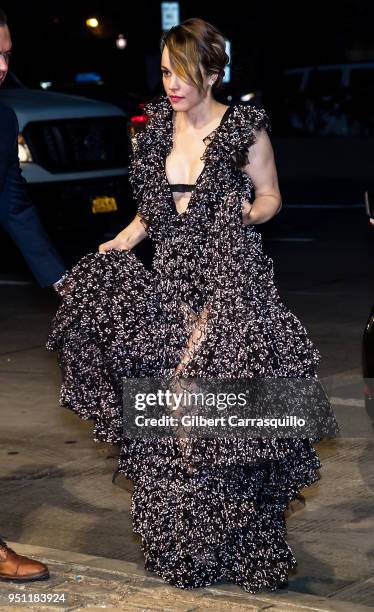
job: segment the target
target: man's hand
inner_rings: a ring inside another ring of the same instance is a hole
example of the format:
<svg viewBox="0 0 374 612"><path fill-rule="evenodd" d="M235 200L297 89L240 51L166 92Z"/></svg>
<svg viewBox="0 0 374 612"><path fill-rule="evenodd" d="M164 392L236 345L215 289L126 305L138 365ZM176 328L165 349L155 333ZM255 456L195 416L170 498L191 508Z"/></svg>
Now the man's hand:
<svg viewBox="0 0 374 612"><path fill-rule="evenodd" d="M63 288L65 277L65 273L61 278L52 285L56 293L60 294L58 295L63 295L62 290L62 286Z"/></svg>
<svg viewBox="0 0 374 612"><path fill-rule="evenodd" d="M56 292L60 297L64 297L66 295L73 289L74 285L73 281L68 279L66 273L61 279L53 284L53 287Z"/></svg>
<svg viewBox="0 0 374 612"><path fill-rule="evenodd" d="M63 283L59 284L55 283L54 285L53 283L53 287L56 293L61 297L65 295L65 290L63 289L64 285Z"/></svg>

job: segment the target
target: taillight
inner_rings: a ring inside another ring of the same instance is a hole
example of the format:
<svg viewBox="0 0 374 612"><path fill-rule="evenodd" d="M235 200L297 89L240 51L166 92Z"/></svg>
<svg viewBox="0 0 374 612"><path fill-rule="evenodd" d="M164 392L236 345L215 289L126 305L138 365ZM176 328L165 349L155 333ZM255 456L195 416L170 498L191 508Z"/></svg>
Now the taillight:
<svg viewBox="0 0 374 612"><path fill-rule="evenodd" d="M133 137L137 132L142 130L147 122L149 117L144 111L145 104L140 102L138 106L140 110L139 114L131 116L129 120L128 127L130 137Z"/></svg>
<svg viewBox="0 0 374 612"><path fill-rule="evenodd" d="M140 115L137 115L133 116L130 118L130 122L135 126L141 125L146 123L148 119L148 115L144 114Z"/></svg>

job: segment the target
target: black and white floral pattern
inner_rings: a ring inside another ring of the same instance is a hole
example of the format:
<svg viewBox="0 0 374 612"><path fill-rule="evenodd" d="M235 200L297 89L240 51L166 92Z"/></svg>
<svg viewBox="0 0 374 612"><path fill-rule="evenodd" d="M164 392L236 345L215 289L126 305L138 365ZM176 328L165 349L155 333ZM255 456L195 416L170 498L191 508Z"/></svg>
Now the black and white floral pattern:
<svg viewBox="0 0 374 612"><path fill-rule="evenodd" d="M256 226L244 226L241 214L242 199L254 200L254 185L241 168L260 128L271 129L265 109L235 104L227 110L218 128L205 139L204 168L196 183L186 212L178 214L165 171L165 160L173 145L173 109L165 95L147 106L150 117L145 130L136 135L130 176L141 220L156 246L152 269L148 271L132 251L110 251L104 254L91 253L82 258L64 278L64 294L50 331L46 348L57 351L63 377L59 402L85 419L94 419L94 438L120 446L119 470L135 482L131 508L134 530L141 536L146 568L178 588L204 587L223 580L235 582L251 593L264 589L274 590L287 583L288 572L297 562L287 542L284 510L301 489L318 480L321 464L310 439L268 438L238 439L195 439L189 446L168 438L131 440L123 433L122 377L172 377L195 327L201 325L201 335L183 371L183 377L220 378L287 377L315 378L320 356L302 324L281 300L273 281L273 260L263 252L261 234ZM198 315L206 309L208 316L202 326Z"/></svg>

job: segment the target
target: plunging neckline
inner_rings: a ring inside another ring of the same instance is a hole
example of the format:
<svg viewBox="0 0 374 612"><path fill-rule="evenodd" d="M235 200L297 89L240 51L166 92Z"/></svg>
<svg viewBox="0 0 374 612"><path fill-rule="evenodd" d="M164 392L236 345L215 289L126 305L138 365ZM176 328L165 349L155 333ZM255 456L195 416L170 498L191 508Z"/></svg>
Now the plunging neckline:
<svg viewBox="0 0 374 612"><path fill-rule="evenodd" d="M172 189L172 184L169 182L166 171L166 160L172 149L174 144L174 110L171 116L171 126L172 130L171 135L171 147L166 157L163 162L163 174L167 184L173 211L176 217L182 217L189 212L193 201L196 190L206 170L207 164L206 160L194 184L194 188L191 193L186 210L182 213L178 213L175 202ZM218 132L223 125L233 107L234 106L228 106L222 116L218 126L207 135L203 140L203 142L208 139L211 139L206 146L202 158L204 157L208 149L214 140Z"/></svg>

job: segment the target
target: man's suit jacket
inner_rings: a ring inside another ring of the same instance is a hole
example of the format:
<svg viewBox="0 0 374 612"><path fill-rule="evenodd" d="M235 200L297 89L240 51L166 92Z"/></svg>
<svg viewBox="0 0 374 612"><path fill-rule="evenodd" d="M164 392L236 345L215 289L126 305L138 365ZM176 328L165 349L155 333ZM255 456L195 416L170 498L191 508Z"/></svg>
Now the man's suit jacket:
<svg viewBox="0 0 374 612"><path fill-rule="evenodd" d="M27 195L26 182L21 172L18 156L18 123L17 118L13 110L6 106L0 104L0 223L9 234L20 250L40 286L44 287L52 284L61 278L65 271L65 266L59 254L51 243L34 206Z"/></svg>

